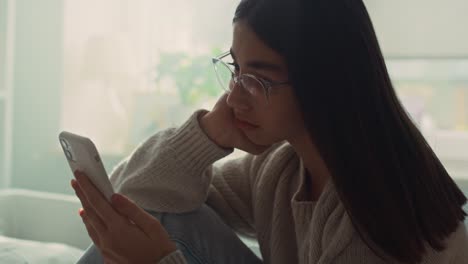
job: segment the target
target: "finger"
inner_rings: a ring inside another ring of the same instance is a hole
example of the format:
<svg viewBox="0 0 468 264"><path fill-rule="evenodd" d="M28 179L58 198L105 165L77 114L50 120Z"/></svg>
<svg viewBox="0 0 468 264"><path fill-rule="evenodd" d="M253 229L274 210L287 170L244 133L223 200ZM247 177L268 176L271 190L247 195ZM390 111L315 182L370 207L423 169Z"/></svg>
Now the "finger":
<svg viewBox="0 0 468 264"><path fill-rule="evenodd" d="M120 194L114 194L111 199L112 204L116 209L119 213L129 218L137 226L152 239L156 239L157 237L158 229L160 225L159 221L149 214L126 197Z"/></svg>
<svg viewBox="0 0 468 264"><path fill-rule="evenodd" d="M80 216L84 219L82 220L86 219L87 223L91 224L92 226L99 236L105 235L105 234L108 229L97 214L93 211L92 210L88 211L84 210L86 209L81 209L80 212Z"/></svg>
<svg viewBox="0 0 468 264"><path fill-rule="evenodd" d="M80 172L76 173L75 172L75 176L82 191L82 192L91 206L95 209L94 210L101 218L105 223L111 223L119 219L119 216L99 190L95 186L89 179L87 176Z"/></svg>
<svg viewBox="0 0 468 264"><path fill-rule="evenodd" d="M92 208L87 208L90 206L78 183L75 179L73 179L71 184L74 190L76 195L79 199L81 203L85 209L90 209Z"/></svg>
<svg viewBox="0 0 468 264"><path fill-rule="evenodd" d="M90 205L81 188L77 182L72 180L72 185L75 191L75 193L80 200L83 207L85 211L92 215L97 217L96 221L99 221L98 224L104 226L105 226L103 219L101 219L99 215L95 212L94 208Z"/></svg>
<svg viewBox="0 0 468 264"><path fill-rule="evenodd" d="M72 180L72 184L71 184L74 190L76 195L79 199L84 209L88 210L93 210L91 206L88 202L77 181L76 180Z"/></svg>
<svg viewBox="0 0 468 264"><path fill-rule="evenodd" d="M98 232L94 229L94 227L89 221L86 211L85 211L82 209L81 208L79 213L81 217L89 236L97 247L101 246L100 245L100 240Z"/></svg>

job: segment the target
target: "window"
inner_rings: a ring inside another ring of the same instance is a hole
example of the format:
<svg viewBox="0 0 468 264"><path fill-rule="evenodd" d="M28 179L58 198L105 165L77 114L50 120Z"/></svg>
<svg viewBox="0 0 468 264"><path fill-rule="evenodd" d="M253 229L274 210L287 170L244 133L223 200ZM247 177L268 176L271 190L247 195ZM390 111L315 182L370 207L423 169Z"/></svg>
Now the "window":
<svg viewBox="0 0 468 264"><path fill-rule="evenodd" d="M222 92L217 83L211 64L210 58L230 46L231 32L231 18L237 1L208 1L174 0L169 6L166 1L143 1L112 1L66 1L64 34L65 72L61 124L62 128L91 136L102 153L117 156L130 152L143 139L160 129L179 124L196 109L201 107L210 108Z"/></svg>
<svg viewBox="0 0 468 264"><path fill-rule="evenodd" d="M14 18L11 13L14 9L14 5L11 0L8 7L7 2L6 0L0 1L0 188L9 185L11 160L11 155L12 111L12 81L11 77L12 59L10 55L13 47L11 24Z"/></svg>
<svg viewBox="0 0 468 264"><path fill-rule="evenodd" d="M161 129L180 124L197 108L211 108L223 90L217 85L210 58L231 46L231 20L238 0L219 1L215 0L194 1L190 0L175 0L170 3L162 0L127 0L77 1L69 0L64 1L25 1L15 2L16 24L10 24L16 35L15 49L11 54L14 59L14 70L10 76L13 80L15 95L12 149L8 152L11 157L11 177L7 177L2 173L0 177L11 179L7 187L22 188L73 194L68 182L71 176L57 138L59 131L66 130L86 135L93 139L101 153L108 172L119 161L134 149L139 142ZM0 26L5 25L4 14L0 13ZM9 130L2 123L0 136ZM0 102L0 114L4 114L4 103ZM0 0L0 4L6 5L7 0ZM2 29L0 37L6 38ZM6 10L0 6L0 12Z"/></svg>
<svg viewBox="0 0 468 264"><path fill-rule="evenodd" d="M468 179L468 136L468 57L442 58L387 58L387 65L394 85L400 99L416 124L452 176L456 178Z"/></svg>

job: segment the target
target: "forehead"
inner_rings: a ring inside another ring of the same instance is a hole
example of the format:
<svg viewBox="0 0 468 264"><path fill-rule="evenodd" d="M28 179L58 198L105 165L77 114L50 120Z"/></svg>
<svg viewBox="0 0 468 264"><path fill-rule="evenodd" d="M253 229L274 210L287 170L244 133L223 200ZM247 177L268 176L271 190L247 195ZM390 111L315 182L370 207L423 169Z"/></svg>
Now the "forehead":
<svg viewBox="0 0 468 264"><path fill-rule="evenodd" d="M241 20L233 24L233 35L232 50L235 55L237 60L241 62L248 59L251 60L263 61L281 65L285 65L284 59L281 55L271 48L264 43L257 35L246 22Z"/></svg>

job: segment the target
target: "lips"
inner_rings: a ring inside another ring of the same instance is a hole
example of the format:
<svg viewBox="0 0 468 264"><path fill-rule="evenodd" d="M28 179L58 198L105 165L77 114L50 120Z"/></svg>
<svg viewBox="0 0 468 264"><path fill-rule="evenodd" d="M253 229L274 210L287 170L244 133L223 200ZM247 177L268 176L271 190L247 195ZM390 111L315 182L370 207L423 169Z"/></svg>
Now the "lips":
<svg viewBox="0 0 468 264"><path fill-rule="evenodd" d="M236 123L239 127L244 128L251 129L256 128L260 127L259 126L252 123L248 121L247 121L244 119L238 118L236 115L235 120Z"/></svg>

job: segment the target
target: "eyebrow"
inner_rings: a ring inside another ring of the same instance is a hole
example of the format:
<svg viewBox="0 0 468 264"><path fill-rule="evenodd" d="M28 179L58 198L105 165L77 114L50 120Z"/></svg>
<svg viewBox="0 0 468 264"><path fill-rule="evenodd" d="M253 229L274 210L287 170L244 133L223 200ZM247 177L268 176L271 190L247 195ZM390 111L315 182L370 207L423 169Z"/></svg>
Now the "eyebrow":
<svg viewBox="0 0 468 264"><path fill-rule="evenodd" d="M281 72L283 71L283 67L280 66L280 65L268 62L257 60L251 60L253 61L248 61L246 64L248 67L260 70L264 70L272 72ZM231 55L232 56L235 61L236 59L236 57L231 47L230 51Z"/></svg>

